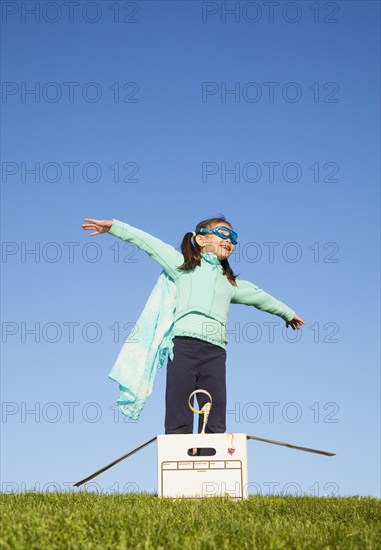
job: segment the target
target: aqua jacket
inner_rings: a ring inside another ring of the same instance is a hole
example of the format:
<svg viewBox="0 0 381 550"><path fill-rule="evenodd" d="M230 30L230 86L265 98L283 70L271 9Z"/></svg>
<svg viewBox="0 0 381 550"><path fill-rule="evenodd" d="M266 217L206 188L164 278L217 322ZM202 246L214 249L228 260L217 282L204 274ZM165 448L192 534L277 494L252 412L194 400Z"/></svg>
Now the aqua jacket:
<svg viewBox="0 0 381 550"><path fill-rule="evenodd" d="M184 261L183 255L172 246L144 231L115 219L108 233L114 236L129 242L144 251L153 259L160 264L166 273L174 282L177 288L174 318L174 335L189 335L210 341L222 347L226 347L226 327L230 303L247 305L278 316L288 322L293 319L295 312L286 305L252 283L246 280L236 279L237 286L233 286L223 274L223 268L216 255L211 252L201 254L201 265L190 271L179 270L178 268ZM215 331L208 338L208 322L214 322L221 328ZM202 324L197 327L197 319L202 320Z"/></svg>

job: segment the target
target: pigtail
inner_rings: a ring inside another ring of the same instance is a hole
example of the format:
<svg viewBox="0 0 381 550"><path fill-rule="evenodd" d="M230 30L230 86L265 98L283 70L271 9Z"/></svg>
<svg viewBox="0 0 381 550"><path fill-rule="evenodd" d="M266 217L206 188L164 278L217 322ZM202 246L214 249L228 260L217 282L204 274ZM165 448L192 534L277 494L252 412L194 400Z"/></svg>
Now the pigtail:
<svg viewBox="0 0 381 550"><path fill-rule="evenodd" d="M227 259L221 261L221 266L222 264L224 274L228 279L230 283L234 286L237 286L236 279L238 276L233 271Z"/></svg>
<svg viewBox="0 0 381 550"><path fill-rule="evenodd" d="M184 237L181 244L181 251L184 258L184 262L178 269L186 271L192 270L197 266L201 266L201 260L200 249L194 238L193 232L187 232Z"/></svg>

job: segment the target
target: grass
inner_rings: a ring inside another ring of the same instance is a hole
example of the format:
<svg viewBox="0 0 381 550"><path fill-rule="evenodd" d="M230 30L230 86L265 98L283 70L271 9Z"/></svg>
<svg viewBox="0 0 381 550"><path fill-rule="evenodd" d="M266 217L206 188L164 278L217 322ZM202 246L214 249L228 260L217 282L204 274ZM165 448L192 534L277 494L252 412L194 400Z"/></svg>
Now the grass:
<svg viewBox="0 0 381 550"><path fill-rule="evenodd" d="M381 500L368 497L332 497L328 498L281 496L253 496L244 501L234 501L221 497L213 497L206 499L161 499L149 494L99 495L92 493L28 493L18 494L1 494L2 522L0 548L8 550L81 549L117 550L128 549L191 549L196 550L248 548L269 550L286 549L294 550L335 549L379 550L381 546Z"/></svg>

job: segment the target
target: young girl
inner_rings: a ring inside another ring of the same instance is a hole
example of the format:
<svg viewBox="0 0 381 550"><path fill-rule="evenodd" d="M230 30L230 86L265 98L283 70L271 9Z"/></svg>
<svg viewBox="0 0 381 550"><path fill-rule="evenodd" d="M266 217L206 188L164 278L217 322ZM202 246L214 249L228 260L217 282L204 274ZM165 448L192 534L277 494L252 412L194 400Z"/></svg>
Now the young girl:
<svg viewBox="0 0 381 550"><path fill-rule="evenodd" d="M181 253L173 247L150 234L121 221L84 218L83 230L95 230L90 236L108 232L112 235L137 246L161 265L165 273L176 285L176 302L172 335L173 339L173 361L169 356L167 366L165 434L193 433L193 414L188 405L189 395L196 389L204 389L211 394L213 402L206 429L206 433L224 433L226 429L226 327L230 303L250 305L260 310L274 314L285 320L286 325L299 330L304 321L287 306L249 281L238 279L229 264L228 259L233 252L238 238L230 223L223 216L198 222L194 231L186 232L181 244ZM207 397L199 394L199 409L207 402ZM199 423L199 433L202 427L202 419L200 414Z"/></svg>

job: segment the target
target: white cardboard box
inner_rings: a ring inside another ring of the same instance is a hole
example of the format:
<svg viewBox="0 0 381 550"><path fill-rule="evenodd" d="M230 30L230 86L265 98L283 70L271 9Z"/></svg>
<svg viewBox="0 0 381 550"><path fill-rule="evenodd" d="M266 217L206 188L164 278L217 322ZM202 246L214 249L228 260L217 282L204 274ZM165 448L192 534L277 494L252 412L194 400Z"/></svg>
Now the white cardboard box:
<svg viewBox="0 0 381 550"><path fill-rule="evenodd" d="M157 435L158 471L158 497L181 497L194 498L214 496L227 496L237 499L247 498L247 434L238 434L227 433L223 434L191 434ZM210 449L207 456L195 456L191 453L193 448Z"/></svg>

